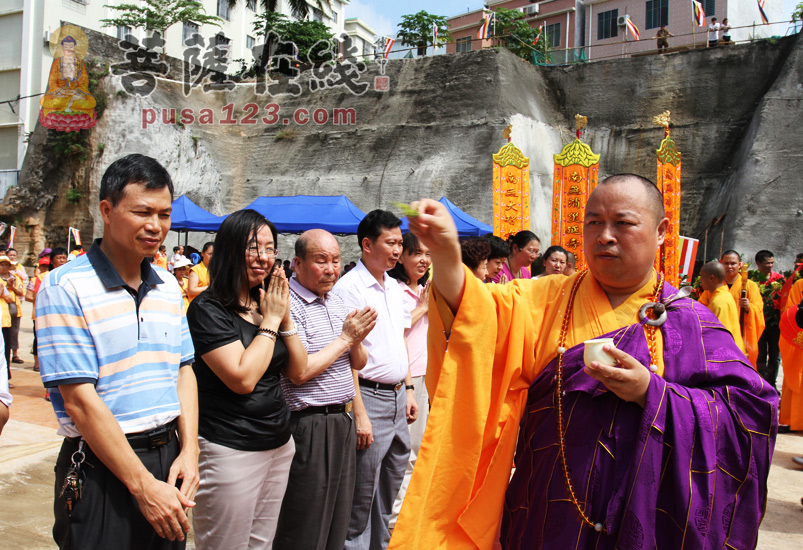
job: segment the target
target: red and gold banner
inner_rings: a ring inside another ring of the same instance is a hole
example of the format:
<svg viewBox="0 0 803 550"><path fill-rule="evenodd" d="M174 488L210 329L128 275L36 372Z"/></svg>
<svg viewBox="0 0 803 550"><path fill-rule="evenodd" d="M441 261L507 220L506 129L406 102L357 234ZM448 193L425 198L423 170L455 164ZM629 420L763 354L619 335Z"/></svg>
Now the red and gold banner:
<svg viewBox="0 0 803 550"><path fill-rule="evenodd" d="M583 242L583 216L588 197L597 185L600 155L593 153L590 147L579 140L580 131L585 124L585 117L578 117L577 139L564 147L560 154L554 156L552 227L551 245L559 245L575 255L577 271L583 269L585 265Z"/></svg>
<svg viewBox="0 0 803 550"><path fill-rule="evenodd" d="M681 155L674 142L669 135L669 111L655 117L655 122L665 128L665 137L657 151L657 176L656 183L663 196L666 217L670 220L665 241L658 253L655 265L656 269L664 272L666 281L677 288L680 284L680 238L679 231L681 196Z"/></svg>
<svg viewBox="0 0 803 550"><path fill-rule="evenodd" d="M493 155L493 234L504 239L521 231L530 229L529 165L529 159L523 155L522 151L509 142ZM505 132L505 136L510 140L510 126Z"/></svg>

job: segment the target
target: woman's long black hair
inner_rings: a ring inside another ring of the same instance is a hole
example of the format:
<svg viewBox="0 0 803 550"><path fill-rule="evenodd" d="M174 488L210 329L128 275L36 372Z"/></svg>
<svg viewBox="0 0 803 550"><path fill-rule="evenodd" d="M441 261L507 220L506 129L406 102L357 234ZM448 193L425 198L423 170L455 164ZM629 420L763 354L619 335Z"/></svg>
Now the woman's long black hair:
<svg viewBox="0 0 803 550"><path fill-rule="evenodd" d="M262 215L253 209L244 209L229 215L220 226L214 242L214 252L208 267L210 278L209 292L225 307L240 313L248 312L247 308L240 303L240 294L244 285L248 285L246 258L247 251L250 246L256 246L256 235L264 225L270 228L274 241L274 247L278 247L277 228ZM259 286L250 289L251 296L259 305ZM273 269L272 265L263 285L267 286Z"/></svg>

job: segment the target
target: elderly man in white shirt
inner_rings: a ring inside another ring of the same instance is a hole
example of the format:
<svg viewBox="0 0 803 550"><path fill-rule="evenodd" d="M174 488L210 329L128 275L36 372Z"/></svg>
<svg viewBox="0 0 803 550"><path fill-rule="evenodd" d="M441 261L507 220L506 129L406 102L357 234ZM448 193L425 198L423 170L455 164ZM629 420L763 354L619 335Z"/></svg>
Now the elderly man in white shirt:
<svg viewBox="0 0 803 550"><path fill-rule="evenodd" d="M404 305L403 291L397 281L385 273L396 265L402 250L401 220L388 211L374 210L365 217L358 227L358 237L363 254L356 267L343 276L333 289L350 310L372 306L378 313L376 325L362 342L368 352L367 364L360 372L354 371L355 383L358 388L354 401L354 411L357 430L357 475L351 516L345 550L378 550L386 548L390 538L388 524L394 500L401 485L410 451L409 431L406 424L416 421L418 410L411 379L404 330L410 327L410 317Z"/></svg>

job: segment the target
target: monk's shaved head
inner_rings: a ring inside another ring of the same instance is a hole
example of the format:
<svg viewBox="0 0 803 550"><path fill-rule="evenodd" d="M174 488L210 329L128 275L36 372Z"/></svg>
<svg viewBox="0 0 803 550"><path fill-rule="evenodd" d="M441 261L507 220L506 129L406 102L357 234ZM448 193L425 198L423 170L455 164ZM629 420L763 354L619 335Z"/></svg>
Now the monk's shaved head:
<svg viewBox="0 0 803 550"><path fill-rule="evenodd" d="M635 181L639 183L646 193L648 209L655 217L656 224L660 222L665 216L665 211L663 197L660 191L654 183L648 179L635 174L625 173L610 176L604 179L598 184L599 186L608 185L617 185L628 182Z"/></svg>
<svg viewBox="0 0 803 550"><path fill-rule="evenodd" d="M723 265L718 261L710 261L702 266L700 273L701 277L713 277L713 280L719 283L724 282L725 278L725 269Z"/></svg>

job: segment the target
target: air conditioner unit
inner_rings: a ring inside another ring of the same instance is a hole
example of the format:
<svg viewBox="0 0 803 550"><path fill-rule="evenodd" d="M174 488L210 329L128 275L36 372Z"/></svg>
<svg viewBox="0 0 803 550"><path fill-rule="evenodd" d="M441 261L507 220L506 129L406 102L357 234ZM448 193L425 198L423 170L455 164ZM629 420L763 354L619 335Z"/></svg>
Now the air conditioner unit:
<svg viewBox="0 0 803 550"><path fill-rule="evenodd" d="M539 4L532 4L534 5L525 6L521 8L523 12L527 15L536 15L540 13L540 8Z"/></svg>
<svg viewBox="0 0 803 550"><path fill-rule="evenodd" d="M621 26L626 26L627 22L627 20L631 18L630 17L629 15L623 15L618 17L618 26L623 27Z"/></svg>

